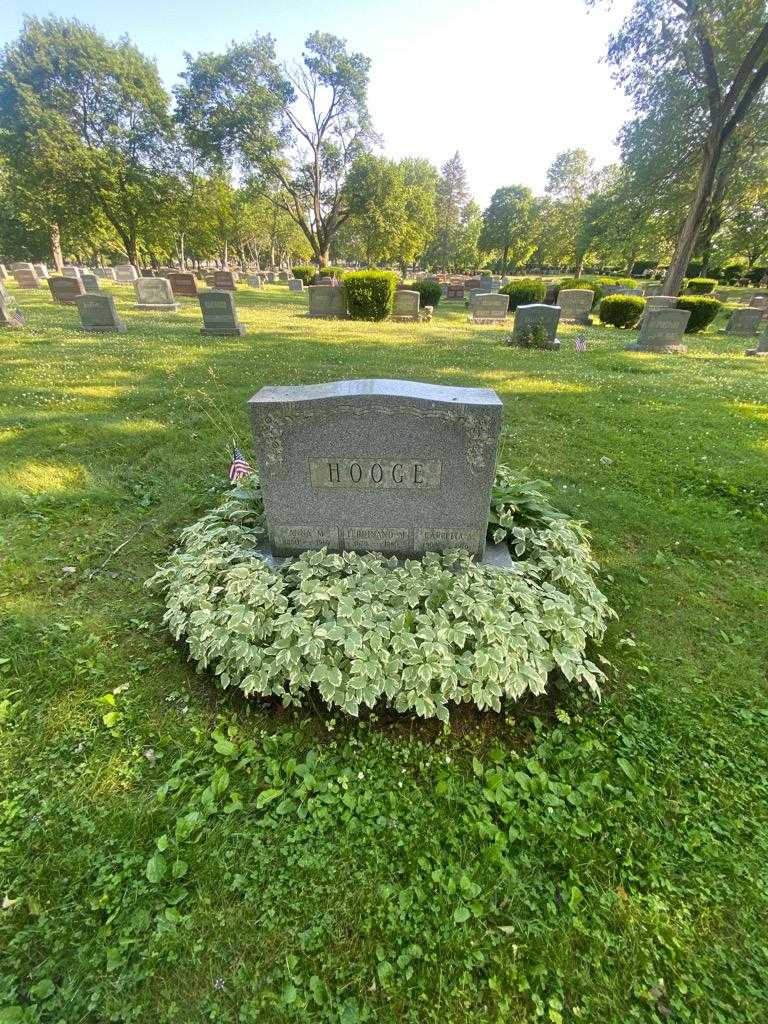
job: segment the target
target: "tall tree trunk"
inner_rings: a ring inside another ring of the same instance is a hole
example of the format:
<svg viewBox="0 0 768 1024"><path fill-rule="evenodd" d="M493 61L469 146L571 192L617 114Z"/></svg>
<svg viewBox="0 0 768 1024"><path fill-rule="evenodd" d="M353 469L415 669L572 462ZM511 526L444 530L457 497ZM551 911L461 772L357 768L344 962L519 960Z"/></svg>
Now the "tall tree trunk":
<svg viewBox="0 0 768 1024"><path fill-rule="evenodd" d="M664 295L678 295L695 245L701 225L712 196L718 165L722 152L722 139L719 131L708 138L703 148L703 154L695 197L677 240L675 251L664 282L663 291Z"/></svg>
<svg viewBox="0 0 768 1024"><path fill-rule="evenodd" d="M577 279L581 277L583 273L584 263L584 256L583 254L578 257L575 269L575 276Z"/></svg>
<svg viewBox="0 0 768 1024"><path fill-rule="evenodd" d="M316 253L319 265L321 269L329 265L330 261L330 248L327 244Z"/></svg>
<svg viewBox="0 0 768 1024"><path fill-rule="evenodd" d="M50 226L50 242L52 262L57 272L61 274L64 264L61 245L60 229L58 223L52 223Z"/></svg>

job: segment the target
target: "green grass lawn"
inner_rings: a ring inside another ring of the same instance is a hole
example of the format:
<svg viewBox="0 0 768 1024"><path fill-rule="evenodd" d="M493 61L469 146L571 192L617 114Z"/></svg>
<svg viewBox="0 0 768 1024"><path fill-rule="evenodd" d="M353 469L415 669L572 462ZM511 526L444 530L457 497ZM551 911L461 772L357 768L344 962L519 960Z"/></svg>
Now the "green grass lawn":
<svg viewBox="0 0 768 1024"><path fill-rule="evenodd" d="M342 323L306 319L305 297L271 286L237 293L245 338L201 339L199 306L187 299L178 317L133 312L132 290L114 288L128 334L97 336L81 333L75 308L53 306L47 292L17 292L29 325L0 339L0 1022L378 1022L751 1022L768 1020L768 361L743 357L747 341L709 333L689 337L687 356L625 354L626 333L592 327L586 355L573 352L574 327L562 327L559 354L506 348L499 327L470 327L463 304L442 304L429 325ZM571 692L509 708L505 716L457 713L452 730L386 714L355 722L329 718L321 708L298 714L224 695L192 668L161 626L162 604L143 585L184 527L217 500L226 480L231 432L251 450L244 402L259 386L375 376L494 387L506 405L502 461L553 484L556 505L591 524L604 589L619 616L601 653L612 665L602 704Z"/></svg>

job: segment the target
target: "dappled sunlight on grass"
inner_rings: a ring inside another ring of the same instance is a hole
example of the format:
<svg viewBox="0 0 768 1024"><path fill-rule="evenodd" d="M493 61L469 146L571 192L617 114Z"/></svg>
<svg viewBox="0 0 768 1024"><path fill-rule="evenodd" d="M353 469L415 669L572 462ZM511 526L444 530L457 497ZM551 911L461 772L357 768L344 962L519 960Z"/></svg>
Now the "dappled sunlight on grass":
<svg viewBox="0 0 768 1024"><path fill-rule="evenodd" d="M90 485L91 481L88 473L83 466L65 466L31 460L4 475L8 487L24 494L33 495L55 495L83 490Z"/></svg>

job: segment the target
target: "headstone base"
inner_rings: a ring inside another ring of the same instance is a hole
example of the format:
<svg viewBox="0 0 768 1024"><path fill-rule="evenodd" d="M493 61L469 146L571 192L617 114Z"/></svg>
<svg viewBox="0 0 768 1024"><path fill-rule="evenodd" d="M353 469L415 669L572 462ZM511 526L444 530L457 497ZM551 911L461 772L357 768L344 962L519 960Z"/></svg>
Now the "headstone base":
<svg viewBox="0 0 768 1024"><path fill-rule="evenodd" d="M469 315L468 320L471 324L486 325L502 325L506 323L506 318L482 318Z"/></svg>
<svg viewBox="0 0 768 1024"><path fill-rule="evenodd" d="M513 571L515 563L507 546L504 542L496 544L488 542L485 547L483 555L478 564L484 568L492 568L504 571ZM261 559L273 570L278 571L294 556L283 556L274 554L269 548L258 548L255 553ZM415 556L409 556L411 559ZM397 561L405 561L401 559Z"/></svg>
<svg viewBox="0 0 768 1024"><path fill-rule="evenodd" d="M685 354L688 350L687 346L683 344L673 344L652 348L639 345L636 341L625 346L624 351L639 352L654 354Z"/></svg>
<svg viewBox="0 0 768 1024"><path fill-rule="evenodd" d="M752 349L748 349L745 351L745 355L751 357L768 357L768 349L764 350L761 350L757 348Z"/></svg>
<svg viewBox="0 0 768 1024"><path fill-rule="evenodd" d="M125 333L127 330L127 325L122 321L114 326L92 326L80 325L80 330L92 333Z"/></svg>
<svg viewBox="0 0 768 1024"><path fill-rule="evenodd" d="M236 327L216 328L201 328L200 333L204 335L230 337L236 337L246 335L246 327L243 325L237 325Z"/></svg>
<svg viewBox="0 0 768 1024"><path fill-rule="evenodd" d="M140 311L161 312L168 312L173 313L178 311L180 307L180 303L174 303L170 304L136 304L133 308Z"/></svg>

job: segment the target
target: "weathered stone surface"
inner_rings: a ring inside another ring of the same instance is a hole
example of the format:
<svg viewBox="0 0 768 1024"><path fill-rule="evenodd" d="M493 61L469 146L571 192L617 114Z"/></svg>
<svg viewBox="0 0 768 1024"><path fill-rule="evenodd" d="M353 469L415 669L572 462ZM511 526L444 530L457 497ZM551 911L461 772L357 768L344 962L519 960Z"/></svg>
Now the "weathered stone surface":
<svg viewBox="0 0 768 1024"><path fill-rule="evenodd" d="M93 332L126 332L126 326L117 313L114 298L110 295L103 294L99 295L85 294L77 297L75 301L80 315L82 330Z"/></svg>
<svg viewBox="0 0 768 1024"><path fill-rule="evenodd" d="M84 285L79 277L75 278L55 276L48 278L48 285L54 302L62 304L75 305L77 297L85 294L86 292Z"/></svg>
<svg viewBox="0 0 768 1024"><path fill-rule="evenodd" d="M262 277L258 274L247 276L247 281L248 285L254 288L262 288Z"/></svg>
<svg viewBox="0 0 768 1024"><path fill-rule="evenodd" d="M644 313L637 341L624 347L628 351L673 352L686 352L688 347L683 344L682 338L691 313L687 310L670 308L666 309L649 309Z"/></svg>
<svg viewBox="0 0 768 1024"><path fill-rule="evenodd" d="M212 336L243 336L246 332L246 328L238 321L233 292L212 290L200 292L198 296L203 317L204 324L200 334Z"/></svg>
<svg viewBox="0 0 768 1024"><path fill-rule="evenodd" d="M768 357L768 331L766 331L760 338L756 347L751 349L746 350L745 354L748 356L761 357Z"/></svg>
<svg viewBox="0 0 768 1024"><path fill-rule="evenodd" d="M594 291L586 289L575 288L573 289L561 289L558 294L558 304L561 310L560 319L566 321L587 325L591 322L589 314L594 302Z"/></svg>
<svg viewBox="0 0 768 1024"><path fill-rule="evenodd" d="M505 320L509 305L509 296L505 294L493 293L480 293L474 295L470 309L470 319L475 323L501 323Z"/></svg>
<svg viewBox="0 0 768 1024"><path fill-rule="evenodd" d="M275 554L284 555L324 547L334 550L375 551L401 556L418 556L429 550L464 549L479 557L483 554L503 406L491 389L445 387L400 380L352 380L300 387L265 387L248 401L258 457L270 543Z"/></svg>
<svg viewBox="0 0 768 1024"><path fill-rule="evenodd" d="M78 267L70 265L66 265L62 267L61 276L72 279L80 279L80 270Z"/></svg>
<svg viewBox="0 0 768 1024"><path fill-rule="evenodd" d="M515 345L527 345L532 332L537 330L537 324L542 326L538 329L543 331L542 343L547 347L555 349L560 348L560 342L556 335L558 325L560 317L560 307L543 303L536 303L517 306L514 317L513 332L509 343Z"/></svg>
<svg viewBox="0 0 768 1024"><path fill-rule="evenodd" d="M119 265L114 267L115 279L118 284L128 284L132 285L139 276L135 267L131 264Z"/></svg>
<svg viewBox="0 0 768 1024"><path fill-rule="evenodd" d="M213 275L213 289L219 291L236 291L237 287L235 276L232 271L215 271Z"/></svg>
<svg viewBox="0 0 768 1024"><path fill-rule="evenodd" d="M309 317L328 318L347 318L347 312L342 289L329 285L314 285L308 287L308 313Z"/></svg>
<svg viewBox="0 0 768 1024"><path fill-rule="evenodd" d="M678 300L676 296L670 296L659 294L649 295L646 301L645 312L652 310L671 308L675 308Z"/></svg>
<svg viewBox="0 0 768 1024"><path fill-rule="evenodd" d="M645 288L645 292L646 296L658 295L662 293L663 284L660 282L656 283L652 283L646 284Z"/></svg>
<svg viewBox="0 0 768 1024"><path fill-rule="evenodd" d="M761 295L755 295L750 302L750 308L756 308L762 310L768 309L768 297Z"/></svg>
<svg viewBox="0 0 768 1024"><path fill-rule="evenodd" d="M157 277L149 278L141 277L134 284L137 301L137 309L147 311L174 312L179 309L179 304L175 301L171 285L167 279Z"/></svg>
<svg viewBox="0 0 768 1024"><path fill-rule="evenodd" d="M100 278L115 281L115 275L114 268L110 267L97 267L95 270L95 274Z"/></svg>
<svg viewBox="0 0 768 1024"><path fill-rule="evenodd" d="M14 277L18 286L24 289L38 289L40 285L38 277L34 270L23 267L14 270Z"/></svg>
<svg viewBox="0 0 768 1024"><path fill-rule="evenodd" d="M46 264L42 263L36 263L32 265L39 279L44 280L48 279L49 273Z"/></svg>
<svg viewBox="0 0 768 1024"><path fill-rule="evenodd" d="M143 278L153 278L157 276L156 270L152 268L142 268L140 276Z"/></svg>
<svg viewBox="0 0 768 1024"><path fill-rule="evenodd" d="M302 279L296 278L292 278L287 280L288 290L294 292L302 292L304 289L304 285Z"/></svg>
<svg viewBox="0 0 768 1024"><path fill-rule="evenodd" d="M729 335L746 336L750 336L756 334L762 319L763 311L758 308L743 307L735 309L728 321L724 332Z"/></svg>
<svg viewBox="0 0 768 1024"><path fill-rule="evenodd" d="M80 279L84 287L86 293L95 294L99 294L100 292L99 278L94 273L84 272L80 274Z"/></svg>
<svg viewBox="0 0 768 1024"><path fill-rule="evenodd" d="M464 284L462 283L449 282L446 286L445 298L450 299L464 299Z"/></svg>
<svg viewBox="0 0 768 1024"><path fill-rule="evenodd" d="M396 321L418 321L420 312L420 292L413 290L402 289L395 292L392 319Z"/></svg>
<svg viewBox="0 0 768 1024"><path fill-rule="evenodd" d="M198 298L198 292L197 281L194 274L190 272L179 272L169 274L167 279L171 286L174 297L181 297Z"/></svg>

